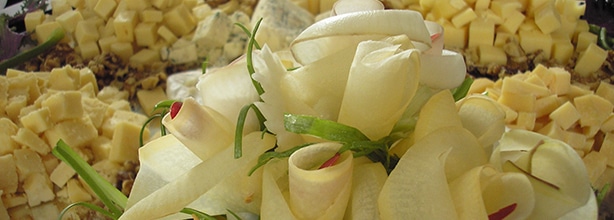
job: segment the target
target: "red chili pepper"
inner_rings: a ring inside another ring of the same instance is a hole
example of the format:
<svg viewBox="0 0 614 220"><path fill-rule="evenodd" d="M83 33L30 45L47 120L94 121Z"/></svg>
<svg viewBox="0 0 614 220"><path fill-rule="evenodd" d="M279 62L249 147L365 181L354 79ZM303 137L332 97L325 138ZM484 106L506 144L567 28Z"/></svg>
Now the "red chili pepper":
<svg viewBox="0 0 614 220"><path fill-rule="evenodd" d="M174 118L178 113L182 106L182 102L175 102L171 105L170 112L171 119L175 119Z"/></svg>
<svg viewBox="0 0 614 220"><path fill-rule="evenodd" d="M518 204L514 203L510 205L502 208L494 213L493 213L488 216L489 220L502 220L513 212L517 206L517 205Z"/></svg>
<svg viewBox="0 0 614 220"><path fill-rule="evenodd" d="M318 169L322 169L328 167L330 167L336 164L336 163L340 158L340 153L337 152L336 154L322 164Z"/></svg>

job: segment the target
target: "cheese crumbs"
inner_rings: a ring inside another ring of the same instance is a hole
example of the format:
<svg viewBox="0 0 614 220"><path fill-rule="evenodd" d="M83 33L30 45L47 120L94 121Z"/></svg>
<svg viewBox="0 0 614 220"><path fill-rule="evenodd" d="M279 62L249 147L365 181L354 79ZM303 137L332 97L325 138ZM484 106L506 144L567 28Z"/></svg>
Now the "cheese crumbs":
<svg viewBox="0 0 614 220"><path fill-rule="evenodd" d="M72 168L61 162L49 152L60 139L64 140L110 182L124 185L127 183L117 176L120 171L125 176L127 167L132 167L138 161L137 152L140 146L138 140L140 129L147 119L145 115L133 112L127 99L128 93L113 87L105 87L99 91L93 72L86 68L78 69L68 66L54 69L50 72L24 72L16 70L8 70L6 76L0 76L0 144L0 195L0 219L39 219L43 217L58 216L60 211L70 203L93 200L91 193ZM149 132L146 128L145 137L149 137Z"/></svg>

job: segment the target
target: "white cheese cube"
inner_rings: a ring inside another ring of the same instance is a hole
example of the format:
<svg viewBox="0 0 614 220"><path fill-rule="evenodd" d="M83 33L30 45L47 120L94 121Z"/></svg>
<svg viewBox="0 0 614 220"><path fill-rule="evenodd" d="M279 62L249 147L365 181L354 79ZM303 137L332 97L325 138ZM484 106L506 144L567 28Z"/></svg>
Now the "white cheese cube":
<svg viewBox="0 0 614 220"><path fill-rule="evenodd" d="M256 40L262 45L267 44L272 51L277 51L288 47L291 41L295 39L302 31L314 22L314 15L308 11L293 3L285 0L259 0L252 17L257 19L251 19L251 27L254 27L259 18L264 18L261 23L259 30L256 34Z"/></svg>
<svg viewBox="0 0 614 220"><path fill-rule="evenodd" d="M85 146L91 142L94 138L98 136L98 132L90 120L78 119L74 119L70 120L67 120L57 123L55 127L46 131L45 131L44 135L50 146L54 146L57 144L58 140L62 139L65 143L74 148L80 148Z"/></svg>
<svg viewBox="0 0 614 220"><path fill-rule="evenodd" d="M74 169L67 164L61 161L51 173L49 177L51 182L55 184L57 186L61 188L74 176L75 176L76 172Z"/></svg>
<svg viewBox="0 0 614 220"><path fill-rule="evenodd" d="M69 200L74 203L77 202L83 202L92 200L92 196L82 187L80 182L76 179L70 179L67 183L67 188L68 192Z"/></svg>
<svg viewBox="0 0 614 220"><path fill-rule="evenodd" d="M477 14L475 12L472 8L468 7L456 15L451 19L452 24L457 28L460 28L468 24L472 21L477 18Z"/></svg>
<svg viewBox="0 0 614 220"><path fill-rule="evenodd" d="M60 215L60 211L55 203L51 202L48 202L31 208L31 211L33 219L46 219L51 217L52 216L58 216Z"/></svg>
<svg viewBox="0 0 614 220"><path fill-rule="evenodd" d="M78 70L74 69L70 66L66 66L62 68L53 68L49 74L48 85L48 89L59 90L75 90L79 88L80 82L80 74Z"/></svg>
<svg viewBox="0 0 614 220"><path fill-rule="evenodd" d="M149 0L130 0L125 2L127 3L126 5L128 10L142 11L143 10L147 8L151 5Z"/></svg>
<svg viewBox="0 0 614 220"><path fill-rule="evenodd" d="M561 27L561 23L560 18L558 13L551 4L545 4L547 5L537 10L534 15L534 19L536 24L542 32L542 33L547 34L551 33Z"/></svg>
<svg viewBox="0 0 614 220"><path fill-rule="evenodd" d="M17 190L19 179L18 179L16 163L15 162L12 154L8 154L0 156L0 167L3 167L0 170L0 179L3 179L0 182L0 191L2 191L1 195L15 193Z"/></svg>
<svg viewBox="0 0 614 220"><path fill-rule="evenodd" d="M109 153L109 160L115 162L119 163L123 163L127 161L138 161L138 150L140 146L139 139L140 134L141 126L125 121L122 121L117 124L113 133L110 152ZM149 131L150 130L146 129L143 135L146 141L149 136Z"/></svg>
<svg viewBox="0 0 614 220"><path fill-rule="evenodd" d="M40 133L52 127L53 125L50 118L50 113L49 108L44 107L36 110L27 114L27 115L20 117L20 121L23 126L28 129L36 133Z"/></svg>
<svg viewBox="0 0 614 220"><path fill-rule="evenodd" d="M43 173L34 173L29 176L24 180L23 187L26 194L28 198L28 203L31 207L36 206L44 202L52 201L55 197L51 183L47 175Z"/></svg>
<svg viewBox="0 0 614 220"><path fill-rule="evenodd" d="M524 31L519 31L519 36L520 44L523 50L527 53L533 53L539 51L537 50L542 50L544 55L547 57L551 57L552 45L552 37L548 34L541 33L540 31Z"/></svg>
<svg viewBox="0 0 614 220"><path fill-rule="evenodd" d="M150 49L142 49L131 57L130 57L129 61L131 64L138 65L150 65L153 63L159 62L160 60L160 56L158 52Z"/></svg>
<svg viewBox="0 0 614 220"><path fill-rule="evenodd" d="M103 122L102 131L103 136L105 136L109 138L113 138L114 133L116 129L117 125L123 122L130 123L140 128L147 120L147 116L140 114L127 110L116 110L110 118L108 118Z"/></svg>
<svg viewBox="0 0 614 220"><path fill-rule="evenodd" d="M586 50L590 44L596 44L598 39L598 36L588 31L584 31L577 33L575 40L576 44L576 51L580 52Z"/></svg>
<svg viewBox="0 0 614 220"><path fill-rule="evenodd" d="M177 38L171 30L167 27L163 25L158 28L157 32L168 44L172 44L176 42L177 40Z"/></svg>
<svg viewBox="0 0 614 220"><path fill-rule="evenodd" d="M195 43L190 45L178 48L172 48L169 53L168 58L168 59L171 63L178 64L182 64L186 63L195 62L198 60L198 56L196 47Z"/></svg>
<svg viewBox="0 0 614 220"><path fill-rule="evenodd" d="M18 148L19 147L17 143L12 140L11 136L17 133L18 128L16 124L11 121L11 119L5 117L1 117L3 118L0 118L0 143L4 143L0 145L0 155L4 155L13 152L13 150Z"/></svg>
<svg viewBox="0 0 614 220"><path fill-rule="evenodd" d="M516 33L519 28L524 21L526 16L522 13L518 11L511 11L513 12L509 12L509 16L506 17L504 21L499 27L499 29L505 32L512 34Z"/></svg>
<svg viewBox="0 0 614 220"><path fill-rule="evenodd" d="M207 4L203 4L196 6L193 8L192 9L192 13L197 21L199 21L203 20L212 14L212 10L210 6Z"/></svg>
<svg viewBox="0 0 614 220"><path fill-rule="evenodd" d="M83 97L82 102L83 109L85 113L90 119L92 123L97 129L100 128L104 120L105 116L105 114L109 105L109 104L106 103L96 98L84 98Z"/></svg>
<svg viewBox="0 0 614 220"><path fill-rule="evenodd" d="M113 22L114 26L115 35L116 35L119 41L126 42L134 42L134 30L135 26L139 23L138 17L136 11L127 10L119 13L115 18Z"/></svg>
<svg viewBox="0 0 614 220"><path fill-rule="evenodd" d="M47 107L50 113L50 117L53 122L58 122L63 120L72 119L78 119L83 117L83 109L81 103L81 93L77 91L62 91L54 94L50 96L42 102L42 107Z"/></svg>
<svg viewBox="0 0 614 220"><path fill-rule="evenodd" d="M29 149L18 149L13 151L13 154L20 182L24 181L27 177L35 173L46 173L45 168L39 155L35 152Z"/></svg>
<svg viewBox="0 0 614 220"><path fill-rule="evenodd" d="M61 24L60 23L56 21L51 21L53 22L45 22L41 24L36 26L35 31L36 38L38 42L38 43L42 43L46 41L52 34L56 29L59 29L65 32L67 31L63 29ZM68 43L70 34L65 34L65 36L61 41L61 42L66 43Z"/></svg>
<svg viewBox="0 0 614 220"><path fill-rule="evenodd" d="M212 15L208 17L204 20L199 22L195 31L192 41L195 42L198 48L206 48L219 47L224 45L228 40L232 27L231 21L227 15L221 11L217 10Z"/></svg>
<svg viewBox="0 0 614 220"><path fill-rule="evenodd" d="M108 159L109 154L111 146L111 139L107 137L103 136L99 136L93 140L90 146L95 156L95 161L100 161Z"/></svg>

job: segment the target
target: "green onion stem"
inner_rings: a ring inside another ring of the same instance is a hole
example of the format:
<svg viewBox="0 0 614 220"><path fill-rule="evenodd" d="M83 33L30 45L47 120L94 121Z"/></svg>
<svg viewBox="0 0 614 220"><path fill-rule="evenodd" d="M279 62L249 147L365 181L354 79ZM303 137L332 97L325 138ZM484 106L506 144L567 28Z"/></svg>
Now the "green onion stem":
<svg viewBox="0 0 614 220"><path fill-rule="evenodd" d="M250 37L247 50L246 58L247 64L247 68L250 75L250 77L255 88L259 95L260 97L264 92L264 90L259 82L253 79L253 75L255 71L253 64L253 58L252 60L253 55L252 51L256 43L255 36L258 29L261 23L262 19L259 19L254 28L253 32Z"/></svg>
<svg viewBox="0 0 614 220"><path fill-rule="evenodd" d="M32 59L41 54L47 50L53 47L64 38L65 34L63 29L59 28L54 30L46 41L38 45L27 51L21 53L0 63L0 75L4 75L8 68L12 68L22 63Z"/></svg>

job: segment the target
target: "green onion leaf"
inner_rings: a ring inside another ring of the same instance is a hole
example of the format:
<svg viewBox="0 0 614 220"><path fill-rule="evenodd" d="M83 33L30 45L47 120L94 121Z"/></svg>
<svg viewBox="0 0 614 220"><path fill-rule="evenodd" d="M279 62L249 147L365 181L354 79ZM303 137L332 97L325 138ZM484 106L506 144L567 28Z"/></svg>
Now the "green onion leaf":
<svg viewBox="0 0 614 220"><path fill-rule="evenodd" d="M183 208L180 212L182 213L191 215L196 217L197 219L202 220L216 220L218 219L214 217L203 212L190 208Z"/></svg>
<svg viewBox="0 0 614 220"><path fill-rule="evenodd" d="M355 141L366 141L370 140L359 130L353 127L349 126L329 120L328 120L306 115L302 115L284 114L284 126L287 131L299 134L307 134L331 141L337 141L347 143Z"/></svg>
<svg viewBox="0 0 614 220"><path fill-rule="evenodd" d="M53 155L73 168L76 172L88 185L101 201L109 210L110 214L115 218L119 218L126 206L127 201L127 197L95 171L91 166L66 144L63 140L59 140L52 151Z"/></svg>
<svg viewBox="0 0 614 220"><path fill-rule="evenodd" d="M262 19L263 18L259 19L254 28L253 32L250 37L247 48L246 60L247 62L247 68L250 75L250 77L255 88L259 95L261 95L265 92L261 85L258 81L254 80L252 75L256 72L253 66L253 58L252 60L253 54L253 49L256 44L255 36L261 23Z"/></svg>
<svg viewBox="0 0 614 220"><path fill-rule="evenodd" d="M244 31L249 38L253 37L252 36L252 34L243 24L239 23L235 23L236 27L237 26ZM255 40L254 45L254 47L259 50L261 49L260 45Z"/></svg>
<svg viewBox="0 0 614 220"><path fill-rule="evenodd" d="M62 220L64 215L72 208L77 206L81 206L85 207L102 214L112 219L118 219L118 218L114 216L108 211L100 207L90 203L82 202L77 202L69 205L63 209L58 217L58 220Z"/></svg>
<svg viewBox="0 0 614 220"><path fill-rule="evenodd" d="M234 145L234 158L237 159L242 156L242 143L243 131L249 110L252 109L255 113L259 121L260 126L260 130L265 131L267 127L263 124L266 120L262 112L258 109L256 105L252 103L243 107L240 111L235 130Z"/></svg>
<svg viewBox="0 0 614 220"><path fill-rule="evenodd" d="M262 166L263 166L271 160L277 158L281 158L288 157L293 153L298 150L307 146L314 144L315 143L306 143L292 148L282 152L278 152L274 151L274 149L271 150L266 152L259 156L257 163L249 172L248 175L251 176L256 170Z"/></svg>
<svg viewBox="0 0 614 220"><path fill-rule="evenodd" d="M474 81L472 77L468 76L464 79L464 80L460 86L452 90L452 93L455 101L457 101L465 97L467 94L473 82Z"/></svg>

